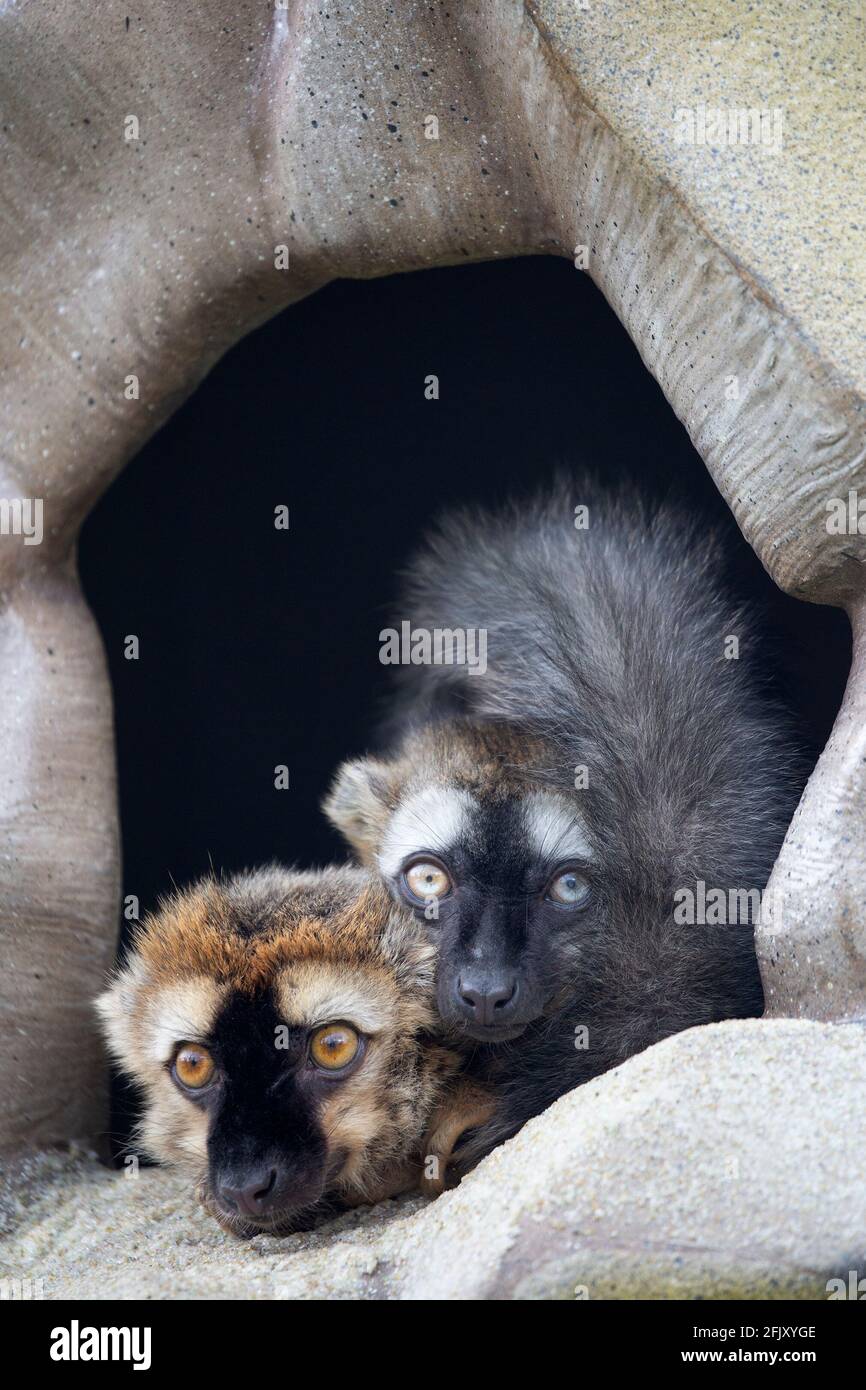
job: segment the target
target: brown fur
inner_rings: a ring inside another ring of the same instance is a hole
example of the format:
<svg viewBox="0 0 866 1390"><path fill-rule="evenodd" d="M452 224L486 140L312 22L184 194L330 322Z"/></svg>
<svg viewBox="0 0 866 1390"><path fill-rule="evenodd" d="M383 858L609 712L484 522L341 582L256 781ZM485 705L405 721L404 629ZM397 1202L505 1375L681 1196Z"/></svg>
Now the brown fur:
<svg viewBox="0 0 866 1390"><path fill-rule="evenodd" d="M426 1163L421 1183L422 1190L432 1197L442 1192L447 1184L455 1148L463 1135L492 1120L496 1112L494 1100L490 1091L469 1077L460 1077L434 1115L425 1142Z"/></svg>
<svg viewBox="0 0 866 1390"><path fill-rule="evenodd" d="M528 769L543 762L545 744L516 726L454 720L447 723L412 726L402 736L394 753L384 758L362 758L342 764L322 805L326 816L343 835L362 864L372 867L394 811L414 792L433 785L468 791L480 801L502 803L535 785Z"/></svg>
<svg viewBox="0 0 866 1390"><path fill-rule="evenodd" d="M185 1165L199 1184L204 1205L225 1225L237 1230L237 1223L218 1211L205 1170L209 1160L209 1115L180 1090L169 1074L174 1053L181 1040L209 1046L223 1010L237 997L268 999L286 1025L310 1029L338 1018L355 1024L368 1040L360 1067L321 1098L316 1119L327 1139L329 1175L327 1197L348 1205L420 1186L427 1149L425 1137L434 1123L439 1134L447 1117L455 1136L438 1157L448 1163L466 1102L457 1082L462 1058L430 1037L435 1024L433 985L434 952L414 923L363 870L344 868L303 875L274 868L221 883L211 879L173 897L140 926L125 963L97 1003L108 1041L120 1065L142 1088L146 1102L139 1136L146 1151L157 1159Z"/></svg>

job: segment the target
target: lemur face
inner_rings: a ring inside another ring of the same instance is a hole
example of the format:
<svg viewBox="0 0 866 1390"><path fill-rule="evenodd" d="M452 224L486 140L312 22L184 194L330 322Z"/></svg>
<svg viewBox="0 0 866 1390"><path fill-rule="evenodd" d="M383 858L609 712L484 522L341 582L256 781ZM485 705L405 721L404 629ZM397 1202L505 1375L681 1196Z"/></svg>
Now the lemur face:
<svg viewBox="0 0 866 1390"><path fill-rule="evenodd" d="M527 782L520 769L530 761L526 738L496 727L456 723L410 732L394 760L364 760L343 765L324 808L366 865L377 870L397 901L408 903L438 945L437 996L441 1018L484 1043L506 1041L519 1035L529 1022L555 1007L567 991L581 956L581 938L592 918L594 855L576 801Z"/></svg>
<svg viewBox="0 0 866 1390"><path fill-rule="evenodd" d="M388 895L361 870L337 869L301 875L272 867L222 883L210 880L173 898L141 927L127 962L98 1004L110 1045L122 1067L144 1089L145 1109L140 1133L144 1149L157 1159L185 1165L197 1181L204 1205L223 1224L241 1233L297 1228L325 1199L361 1202L418 1185L425 1133L458 1065L456 1056L421 1036L433 1022L433 948L422 940L410 914L396 910Z"/></svg>

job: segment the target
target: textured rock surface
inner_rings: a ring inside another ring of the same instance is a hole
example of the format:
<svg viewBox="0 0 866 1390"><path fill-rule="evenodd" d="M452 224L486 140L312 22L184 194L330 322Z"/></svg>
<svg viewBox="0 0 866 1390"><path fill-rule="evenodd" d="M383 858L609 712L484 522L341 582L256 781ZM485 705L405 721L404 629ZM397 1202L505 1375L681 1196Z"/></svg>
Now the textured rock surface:
<svg viewBox="0 0 866 1390"><path fill-rule="evenodd" d="M0 497L45 500L44 545L0 534L0 902L5 970L0 978L0 1146L81 1135L98 1126L100 1080L88 1010L90 984L111 960L116 929L118 867L110 697L97 641L73 577L77 527L101 490L228 346L265 318L333 278L533 252L573 256L576 246L687 428L747 536L778 583L800 597L862 608L866 535L828 532L826 502L866 488L863 354L866 294L862 23L857 7L696 0L690 5L595 0L586 10L566 0L466 0L458 6L415 0L354 0L328 11L312 1L213 0L206 12L144 0L131 17L119 0L28 0L0 9L0 99L4 120L0 280L12 289L0 310ZM866 767L856 733L863 721L863 623L857 618L855 673L844 713L776 866L785 911L760 938L770 1011L833 1018L866 1017L865 919L853 885L866 881ZM700 105L784 110L780 148L677 145L675 111ZM275 250L289 248L289 269L277 268Z"/></svg>
<svg viewBox="0 0 866 1390"><path fill-rule="evenodd" d="M184 1297L474 1299L493 1298L768 1297L827 1298L827 1279L866 1268L866 1185L862 1179L866 1138L866 1029L795 1021L758 1021L716 1025L677 1036L563 1099L485 1162L456 1189L429 1206L418 1198L353 1213L312 1234L239 1243L216 1228L192 1203L187 1185L168 1172L144 1169L136 1179L108 1173L91 1160L41 1154L8 1171L0 1258L4 1277L42 1279L45 1298Z"/></svg>
<svg viewBox="0 0 866 1390"><path fill-rule="evenodd" d="M822 357L861 395L866 389L866 187L862 175L866 143L861 117L866 79L866 17L859 6L777 0L748 3L694 0L686 6L659 0L594 0L584 8L570 0L527 0L527 9L580 89L622 142L669 183L684 206L695 210L711 239L756 280L789 322L802 330ZM700 103L713 108L762 108L783 113L775 128L782 146L772 150L712 141L702 149L671 138L676 108L697 108Z"/></svg>

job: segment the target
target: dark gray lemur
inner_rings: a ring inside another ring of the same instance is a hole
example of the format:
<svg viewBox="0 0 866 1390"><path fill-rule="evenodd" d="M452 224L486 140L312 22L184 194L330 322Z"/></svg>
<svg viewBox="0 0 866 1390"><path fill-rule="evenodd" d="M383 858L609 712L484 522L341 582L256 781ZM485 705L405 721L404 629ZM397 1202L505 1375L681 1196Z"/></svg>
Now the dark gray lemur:
<svg viewBox="0 0 866 1390"><path fill-rule="evenodd" d="M507 722L530 730L551 753L532 773L547 785L573 795L583 767L588 784L578 802L594 823L599 850L625 875L639 867L670 884L715 873L735 883L761 886L766 881L804 781L803 754L790 717L767 693L762 662L772 658L754 613L736 601L726 584L725 544L718 530L669 505L652 506L644 497L606 494L597 484L561 479L553 490L495 513L469 510L452 514L440 523L410 567L400 610L415 627L486 630L488 670L471 676L462 666L403 666L393 728L451 717ZM588 529L574 528L575 505L588 506Z"/></svg>
<svg viewBox="0 0 866 1390"><path fill-rule="evenodd" d="M577 799L592 847L592 900L575 927L583 936L579 975L568 1003L551 1017L539 1018L515 1042L478 1049L477 1065L500 1086L499 1116L465 1147L467 1165L563 1093L661 1038L698 1023L761 1013L763 1001L750 924L677 923L673 910L677 890L728 890L763 890L804 780L803 758L790 719L767 694L760 664L772 658L754 618L727 590L724 542L717 531L667 505L656 507L632 495L607 496L598 486L564 480L546 494L497 513L464 512L445 519L412 565L400 614L418 628L478 628L487 632L487 672L477 675L448 665L404 668L395 724L404 730L452 716L521 726L544 753L529 772L533 780ZM588 528L574 527L577 504L588 505Z"/></svg>

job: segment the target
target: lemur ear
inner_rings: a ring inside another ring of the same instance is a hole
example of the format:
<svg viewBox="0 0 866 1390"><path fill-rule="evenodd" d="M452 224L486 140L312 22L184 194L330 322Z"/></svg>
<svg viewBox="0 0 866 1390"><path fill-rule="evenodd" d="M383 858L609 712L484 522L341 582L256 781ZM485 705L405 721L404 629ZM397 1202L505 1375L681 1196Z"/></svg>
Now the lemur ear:
<svg viewBox="0 0 866 1390"><path fill-rule="evenodd" d="M329 820L341 833L363 863L371 862L381 842L390 813L392 801L392 770L384 763L369 758L344 763L338 771L330 791L322 804L322 809Z"/></svg>

